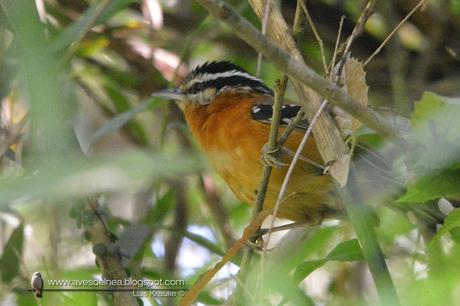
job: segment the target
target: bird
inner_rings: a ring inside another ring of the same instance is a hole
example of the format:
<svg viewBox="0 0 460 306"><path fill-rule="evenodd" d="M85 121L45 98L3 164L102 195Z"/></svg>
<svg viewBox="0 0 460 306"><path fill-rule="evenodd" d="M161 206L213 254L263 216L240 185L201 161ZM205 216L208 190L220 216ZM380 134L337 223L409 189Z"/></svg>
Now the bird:
<svg viewBox="0 0 460 306"><path fill-rule="evenodd" d="M273 111L274 93L265 83L242 68L228 61L212 61L195 67L177 88L157 91L153 96L175 101L181 110L193 137L215 170L223 179L239 200L254 206L263 169L261 158L264 154L268 142ZM346 212L332 177L323 171L324 162L316 146L314 137L311 135L301 153L301 157L291 176L276 216L306 225L319 225L326 219L342 219ZM384 158L364 146L357 146L362 157L358 163L363 170L358 178L360 182L366 182L365 191L370 194L384 193L388 190L394 190L395 181L391 174L391 166ZM264 207L273 208L276 203L280 189L288 168L281 166L289 164L304 135L309 123L306 118L301 118L279 152L277 166L272 169L265 198ZM287 126L301 110L300 106L285 100L281 112L279 133L283 133ZM438 222L439 218L435 216L434 221Z"/></svg>
<svg viewBox="0 0 460 306"><path fill-rule="evenodd" d="M40 272L34 272L34 273L31 279L31 285L36 297L40 298L42 297L43 285L44 285L42 277Z"/></svg>

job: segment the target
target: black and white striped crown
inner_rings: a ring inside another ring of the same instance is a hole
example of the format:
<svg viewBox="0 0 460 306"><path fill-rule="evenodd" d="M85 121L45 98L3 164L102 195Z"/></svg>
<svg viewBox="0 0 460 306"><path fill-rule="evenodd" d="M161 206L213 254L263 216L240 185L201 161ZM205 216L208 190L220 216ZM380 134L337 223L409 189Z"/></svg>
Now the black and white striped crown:
<svg viewBox="0 0 460 306"><path fill-rule="evenodd" d="M195 68L188 76L181 87L184 88L186 94L197 94L209 88L214 88L218 92L228 89L234 89L244 91L252 91L259 92L264 94L273 95L273 91L265 85L263 81L253 76L240 67L227 61L222 61L218 62L207 62Z"/></svg>

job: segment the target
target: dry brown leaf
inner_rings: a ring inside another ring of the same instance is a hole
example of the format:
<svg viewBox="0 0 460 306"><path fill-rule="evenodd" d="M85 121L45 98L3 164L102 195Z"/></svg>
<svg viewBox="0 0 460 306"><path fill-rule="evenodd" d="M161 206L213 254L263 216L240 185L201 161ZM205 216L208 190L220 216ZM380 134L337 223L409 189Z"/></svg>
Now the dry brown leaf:
<svg viewBox="0 0 460 306"><path fill-rule="evenodd" d="M346 153L348 154L345 154L329 168L329 172L332 177L339 183L340 187L344 188L347 182L350 165L351 159L351 153Z"/></svg>
<svg viewBox="0 0 460 306"><path fill-rule="evenodd" d="M368 98L368 87L365 80L365 72L362 63L353 58L349 58L346 62L340 79L344 85L344 88L348 93L352 97L362 104L367 106ZM329 173L339 184L342 188L346 185L350 166L353 149L352 147L349 153L344 155L329 168ZM334 115L343 137L348 137L362 125L357 119L355 119L349 114L338 108L334 108Z"/></svg>
<svg viewBox="0 0 460 306"><path fill-rule="evenodd" d="M366 74L363 68L362 63L352 57L344 64L345 84L348 94L360 103L366 107L368 103L368 87L365 78ZM356 119L352 118L352 132L356 131L362 124Z"/></svg>

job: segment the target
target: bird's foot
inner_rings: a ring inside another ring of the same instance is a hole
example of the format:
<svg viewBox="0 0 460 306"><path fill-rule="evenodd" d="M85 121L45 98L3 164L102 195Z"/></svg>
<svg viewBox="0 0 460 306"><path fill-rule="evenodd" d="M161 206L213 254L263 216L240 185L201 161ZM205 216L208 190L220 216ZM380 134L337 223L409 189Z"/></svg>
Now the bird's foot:
<svg viewBox="0 0 460 306"><path fill-rule="evenodd" d="M296 228L303 227L307 226L307 224L303 222L292 222L294 223L285 224L283 225L270 228L264 228L259 230L259 235L261 235L261 236L266 234L275 232L288 230Z"/></svg>
<svg viewBox="0 0 460 306"><path fill-rule="evenodd" d="M264 250L264 241L261 235L257 234L256 239L254 239L246 241L246 244L247 246L255 251L259 251L259 252Z"/></svg>
<svg viewBox="0 0 460 306"><path fill-rule="evenodd" d="M274 168L279 168L284 167L289 165L285 163L283 163L280 159L280 150L279 148L273 149L275 150L271 149L268 148L268 144L265 144L262 148L262 152L261 161L264 165L268 165Z"/></svg>

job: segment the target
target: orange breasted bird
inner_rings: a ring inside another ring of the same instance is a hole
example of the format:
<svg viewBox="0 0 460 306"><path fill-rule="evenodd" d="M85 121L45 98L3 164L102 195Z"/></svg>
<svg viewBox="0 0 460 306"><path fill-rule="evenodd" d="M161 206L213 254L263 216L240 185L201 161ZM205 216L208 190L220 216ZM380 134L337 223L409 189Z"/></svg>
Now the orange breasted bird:
<svg viewBox="0 0 460 306"><path fill-rule="evenodd" d="M239 199L254 205L263 168L261 161L261 153L268 140L273 108L274 95L272 90L261 80L253 76L241 68L229 62L209 62L195 68L177 89L159 91L152 95L176 101L183 113L192 134L216 171L225 181ZM316 165L323 165L323 161L311 135L302 152L303 157L298 162L287 186L285 196L281 203L277 216L298 222L310 224L319 224L324 218L337 218L344 214L343 205L338 197L331 177ZM308 122L305 118L298 123L284 145L287 150L282 150L279 159L282 164L290 164L293 155L282 152L295 152L308 126ZM263 207L274 207L288 167L275 167L272 171ZM363 158L365 171L364 180L374 181L376 176L386 172L388 168L384 161L365 149L367 157ZM279 134L283 131L300 110L300 106L292 104L282 105ZM383 189L381 182L374 182L374 190ZM369 191L373 188L365 188Z"/></svg>

